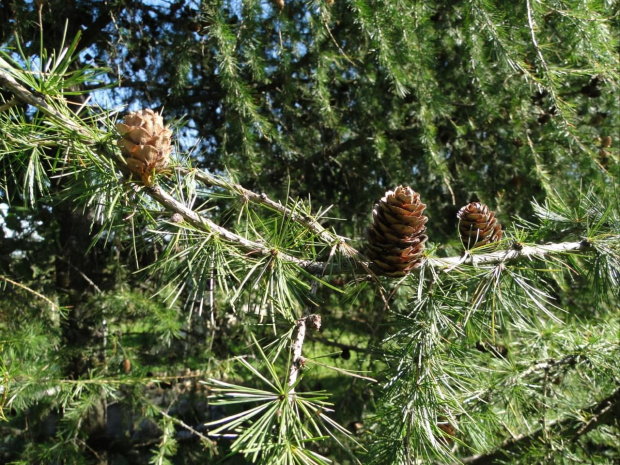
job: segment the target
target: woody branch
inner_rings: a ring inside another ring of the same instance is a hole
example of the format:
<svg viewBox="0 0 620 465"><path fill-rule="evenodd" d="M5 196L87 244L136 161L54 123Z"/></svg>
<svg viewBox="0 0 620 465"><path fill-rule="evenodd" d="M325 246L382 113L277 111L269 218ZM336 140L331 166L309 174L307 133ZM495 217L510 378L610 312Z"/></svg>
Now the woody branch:
<svg viewBox="0 0 620 465"><path fill-rule="evenodd" d="M350 259L340 264L334 263L329 268L322 262L300 259L291 255L278 251L279 258L295 264L309 273L320 277L328 271L332 274L340 274L354 272L372 272L372 267L360 252L348 244L346 238L330 232L312 218L304 214L296 213L281 204L270 199L264 194L258 194L235 184L230 184L201 170L194 170L196 179L203 183L224 188L236 193L251 202L262 205L289 217L317 235L322 240L335 247L342 256ZM596 249L586 240L578 242L567 242L524 247L493 252L441 258L428 258L425 265L448 272L462 264L477 266L489 266L509 263L526 259L544 258L545 256L572 253L591 253ZM250 240L216 224L187 207L168 193L161 186L145 187L144 192L169 211L180 214L189 223L203 231L216 234L227 242L244 250L262 255L274 254L274 250L266 244ZM52 119L63 123L65 127L83 135L89 134L79 124L60 112L17 82L10 72L12 67L2 59L0 63L0 85L12 92L17 99L36 108ZM121 157L113 153L105 156L112 157L116 167L122 171L127 171ZM607 243L620 240L620 236L614 236L601 240Z"/></svg>

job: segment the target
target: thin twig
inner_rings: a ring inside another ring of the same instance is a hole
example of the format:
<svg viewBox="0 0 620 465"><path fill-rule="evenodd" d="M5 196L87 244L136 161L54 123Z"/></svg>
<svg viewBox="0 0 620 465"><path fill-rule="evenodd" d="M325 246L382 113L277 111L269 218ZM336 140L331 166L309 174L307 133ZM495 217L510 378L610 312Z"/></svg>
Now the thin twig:
<svg viewBox="0 0 620 465"><path fill-rule="evenodd" d="M532 43L536 51L542 66L548 74L549 69L547 64L542 53L542 51L537 41L535 33L535 28L530 0L526 0L528 23L530 31Z"/></svg>
<svg viewBox="0 0 620 465"><path fill-rule="evenodd" d="M214 442L206 436L201 433L194 428L187 424L181 420L170 415L162 409L152 404L150 405L155 408L161 415L167 418L173 422L179 425L193 434L197 436L211 446L215 446Z"/></svg>
<svg viewBox="0 0 620 465"><path fill-rule="evenodd" d="M344 51L338 43L332 33L327 22L327 20L323 11L321 11L321 17L324 26L332 40L332 41L339 51L350 64L355 68L359 67L358 66Z"/></svg>
<svg viewBox="0 0 620 465"><path fill-rule="evenodd" d="M6 103L0 106L0 112L3 112L17 105L18 104L18 100L15 98L13 98Z"/></svg>
<svg viewBox="0 0 620 465"><path fill-rule="evenodd" d="M580 241L540 245L536 246L523 246L520 250L515 249L505 250L483 254L472 254L465 260L460 256L441 258L432 258L428 260L428 265L438 270L452 271L460 265L485 266L502 264L527 259L540 259L546 256L567 253L592 252L594 249L589 241ZM246 239L219 226L210 220L202 217L166 193L158 186L146 188L150 195L161 204L167 208L182 215L189 223L201 229L218 233L225 240L248 250L265 256L274 253L274 250L263 244ZM297 265L313 275L323 276L328 269L331 274L347 273L357 271L371 272L372 265L359 259L347 262L343 267L337 264L327 268L326 263L300 259L278 251L278 256ZM358 251L344 242L338 242L337 245L340 251L346 251L348 257L361 257ZM620 236L612 236L606 240L618 240ZM340 241L345 239L340 237Z"/></svg>
<svg viewBox="0 0 620 465"><path fill-rule="evenodd" d="M361 254L353 248L347 245L345 250L345 239L335 234L331 233L307 215L293 212L288 208L271 200L264 194L257 194L238 185L231 185L199 169L195 174L195 178L201 182L225 188L238 193L245 198L255 203L264 205L289 217L320 237L325 242L343 247L342 251L352 258L361 259ZM67 127L86 135L87 133L84 129L57 111L41 98L37 97L14 79L8 71L13 68L8 63L0 58L0 84L11 90L19 100L35 107L48 116L60 121ZM272 252L264 245L247 240L217 225L209 220L201 221L196 213L187 208L170 196L162 195L155 189L147 190L151 196L170 209L182 215L190 223L203 229L206 223L216 227L217 232L223 237L233 243L237 243L246 249L264 254ZM298 264L312 274L319 274L324 265L301 260L286 256L287 259ZM116 166L122 166L121 161L115 158ZM185 174L190 170L180 169ZM364 268L363 263L359 269Z"/></svg>
<svg viewBox="0 0 620 465"><path fill-rule="evenodd" d="M66 263L77 272L81 275L83 279L89 283L97 293L101 293L102 292L100 288L84 273L81 270L71 263L66 259L62 257L58 257L60 260Z"/></svg>
<svg viewBox="0 0 620 465"><path fill-rule="evenodd" d="M228 230L218 225L210 219L203 217L177 200L159 186L147 186L144 191L151 197L167 209L179 214L191 225L206 232L213 233L217 235L227 242L238 246L243 249L263 256L276 255L280 258L284 259L297 265L313 274L317 274L322 271L323 263L299 259L285 253L272 248L265 244L249 240Z"/></svg>
<svg viewBox="0 0 620 465"><path fill-rule="evenodd" d="M8 283L15 286L20 288L44 300L50 304L54 309L58 310L60 307L55 303L45 296L34 290L22 284L11 279L6 277L7 276L0 275L0 280L3 280Z"/></svg>
<svg viewBox="0 0 620 465"><path fill-rule="evenodd" d="M226 190L237 193L245 200L261 205L278 212L303 226L307 229L315 234L323 241L330 244L344 242L345 238L327 230L319 223L309 216L299 212L295 212L278 202L273 201L264 193L259 194L249 190L238 184L231 184L222 179L200 170L196 170L192 172L196 180L208 185L225 188ZM191 172L184 168L178 168L183 174Z"/></svg>
<svg viewBox="0 0 620 465"><path fill-rule="evenodd" d="M14 68L7 62L0 57L0 85L10 89L18 99L25 103L35 107L48 116L61 122L71 129L85 135L89 134L79 125L65 117L48 104L44 99L36 96L30 91L16 81L9 71Z"/></svg>
<svg viewBox="0 0 620 465"><path fill-rule="evenodd" d="M610 400L606 400L603 404L601 409L588 421L579 428L571 438L571 442L575 442L583 435L596 427L598 422L600 424L606 424L601 420L607 416L613 419L614 417L617 421L620 417L620 412L611 412L612 408L618 410L619 402L613 402Z"/></svg>

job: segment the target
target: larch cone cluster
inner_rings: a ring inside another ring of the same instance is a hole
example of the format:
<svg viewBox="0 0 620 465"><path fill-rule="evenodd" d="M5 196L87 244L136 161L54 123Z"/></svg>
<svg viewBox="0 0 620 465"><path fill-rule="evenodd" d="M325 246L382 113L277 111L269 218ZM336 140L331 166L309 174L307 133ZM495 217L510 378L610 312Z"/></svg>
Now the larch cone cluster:
<svg viewBox="0 0 620 465"><path fill-rule="evenodd" d="M382 275L393 277L403 277L423 262L424 247L427 237L424 233L428 219L423 213L426 207L420 200L419 194L409 187L398 186L394 191L388 191L373 210L373 223L367 230L368 243L366 253Z"/></svg>
<svg viewBox="0 0 620 465"><path fill-rule="evenodd" d="M170 161L172 131L164 124L162 116L158 113L150 109L145 109L127 114L124 123L117 123L116 128L122 137L117 142L130 170L140 176L145 185L151 185L155 174L166 169Z"/></svg>
<svg viewBox="0 0 620 465"><path fill-rule="evenodd" d="M459 222L459 231L463 245L467 249L471 249L489 244L500 240L502 236L502 231L500 223L496 220L494 212L490 212L487 206L478 202L473 202L460 209L457 215Z"/></svg>

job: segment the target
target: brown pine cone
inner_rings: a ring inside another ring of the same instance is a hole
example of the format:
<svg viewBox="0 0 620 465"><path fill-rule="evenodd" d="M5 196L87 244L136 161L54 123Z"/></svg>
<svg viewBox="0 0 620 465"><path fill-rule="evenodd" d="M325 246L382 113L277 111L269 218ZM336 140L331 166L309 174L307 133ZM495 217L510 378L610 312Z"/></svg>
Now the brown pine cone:
<svg viewBox="0 0 620 465"><path fill-rule="evenodd" d="M373 223L367 230L368 245L365 252L383 275L391 277L399 277L404 276L423 262L424 245L427 236L423 234L426 229L425 225L428 219L423 213L427 205L420 202L419 194L409 187L398 186L394 191L388 191L373 210Z"/></svg>
<svg viewBox="0 0 620 465"><path fill-rule="evenodd" d="M172 149L171 138L173 133L168 127L164 126L163 119L158 113L150 109L146 109L130 113L125 119L125 123L117 123L116 128L122 136L117 143L126 159L129 169L140 176L145 185L151 185L154 174L162 171L168 166Z"/></svg>
<svg viewBox="0 0 620 465"><path fill-rule="evenodd" d="M502 236L501 225L497 221L493 212L490 212L487 206L478 202L473 202L460 209L457 215L459 222L459 230L462 242L466 249L471 249L495 242L499 241Z"/></svg>

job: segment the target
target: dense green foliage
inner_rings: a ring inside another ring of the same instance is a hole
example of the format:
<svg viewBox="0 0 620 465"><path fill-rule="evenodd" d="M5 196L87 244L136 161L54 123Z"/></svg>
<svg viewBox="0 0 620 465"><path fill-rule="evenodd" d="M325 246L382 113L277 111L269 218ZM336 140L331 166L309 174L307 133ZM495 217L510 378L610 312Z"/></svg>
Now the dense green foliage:
<svg viewBox="0 0 620 465"><path fill-rule="evenodd" d="M352 0L280 1L6 1L0 7L0 463L257 463L261 464L566 463L617 463L620 459L620 298L619 5L616 1L416 2ZM411 185L427 205L427 261L404 280L377 277L360 253L374 203L390 188ZM118 149L115 125L128 110L155 108L176 131L173 165L149 187L128 172ZM455 212L473 199L488 204L504 227L502 242L463 255ZM322 316L321 332L314 331L310 313Z"/></svg>

